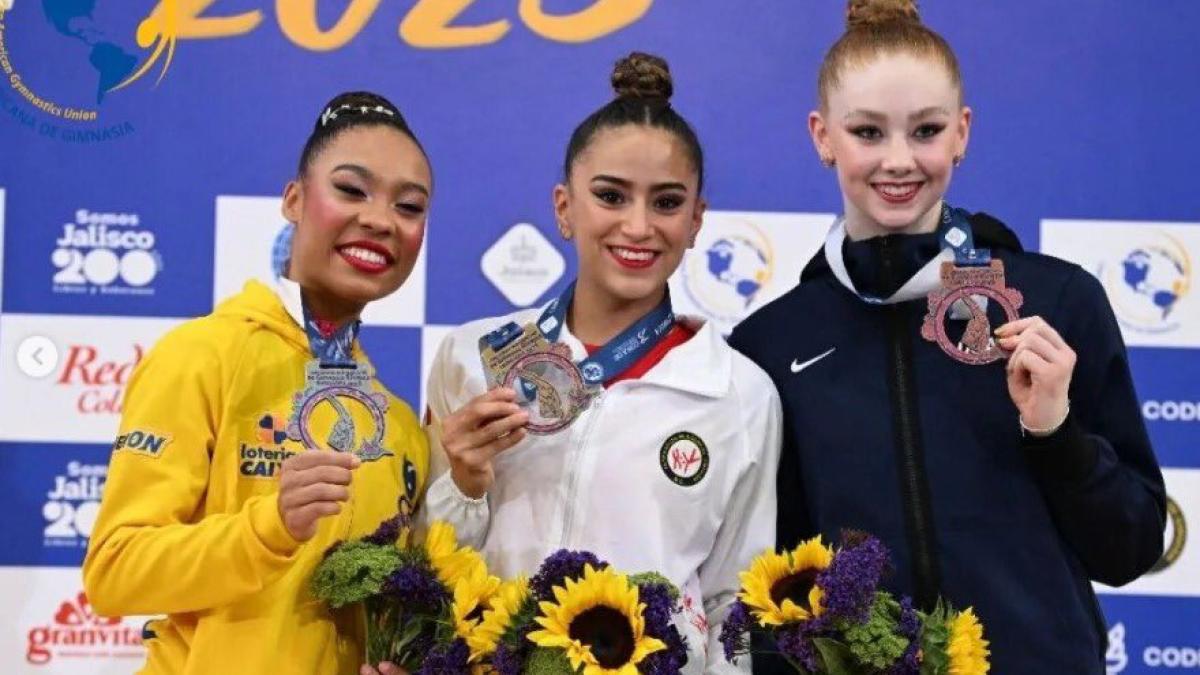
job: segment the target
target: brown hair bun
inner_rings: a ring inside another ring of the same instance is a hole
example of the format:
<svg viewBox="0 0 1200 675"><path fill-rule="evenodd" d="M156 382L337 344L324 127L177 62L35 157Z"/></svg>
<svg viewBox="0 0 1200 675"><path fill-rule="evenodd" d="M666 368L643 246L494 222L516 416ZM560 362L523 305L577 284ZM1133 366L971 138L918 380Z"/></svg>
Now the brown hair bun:
<svg viewBox="0 0 1200 675"><path fill-rule="evenodd" d="M849 0L847 10L847 17L846 21L848 30L864 27L868 27L891 23L911 23L920 24L920 17L915 0Z"/></svg>
<svg viewBox="0 0 1200 675"><path fill-rule="evenodd" d="M616 62L611 77L611 84L618 98L654 98L669 99L673 93L673 83L668 64L664 59L655 55L639 52L634 52Z"/></svg>

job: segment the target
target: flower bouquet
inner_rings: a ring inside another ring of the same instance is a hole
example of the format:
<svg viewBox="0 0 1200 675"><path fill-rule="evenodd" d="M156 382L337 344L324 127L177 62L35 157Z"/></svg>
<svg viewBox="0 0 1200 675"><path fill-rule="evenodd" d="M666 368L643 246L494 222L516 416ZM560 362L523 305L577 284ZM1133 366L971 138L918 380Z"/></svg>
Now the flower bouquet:
<svg viewBox="0 0 1200 675"><path fill-rule="evenodd" d="M741 576L741 589L720 634L727 660L759 650L750 648L750 633L764 633L772 638L778 653L802 675L861 675L870 674L905 675L982 675L989 670L987 641L983 637L983 627L970 609L958 613L941 604L929 614L915 609L908 597L898 599L878 587L889 564L889 554L879 539L859 533L846 533L837 550L822 544L819 536L804 542L791 551L762 553Z"/></svg>
<svg viewBox="0 0 1200 675"><path fill-rule="evenodd" d="M372 664L390 660L413 674L469 673L472 654L467 641L480 622L483 612L500 589L501 581L488 573L483 557L471 548L458 546L453 527L443 522L434 523L421 543L415 544L406 518L400 516L384 522L373 534L361 539L339 543L329 549L314 574L311 585L314 595L334 609L363 601L367 618L367 660Z"/></svg>
<svg viewBox="0 0 1200 675"><path fill-rule="evenodd" d="M624 576L591 553L561 550L548 557L530 580L518 579L504 583L489 609L485 610L477 630L467 638L473 655L499 675L677 675L687 660L687 645L671 618L678 610L679 592L672 584L656 572Z"/></svg>

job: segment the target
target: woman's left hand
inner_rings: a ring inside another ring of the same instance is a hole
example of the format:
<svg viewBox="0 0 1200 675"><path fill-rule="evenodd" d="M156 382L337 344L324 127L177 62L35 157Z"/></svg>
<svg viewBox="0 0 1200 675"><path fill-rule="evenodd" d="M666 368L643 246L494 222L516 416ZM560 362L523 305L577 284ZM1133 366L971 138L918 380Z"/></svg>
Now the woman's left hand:
<svg viewBox="0 0 1200 675"><path fill-rule="evenodd" d="M1010 395L1019 412L1023 425L1028 429L1052 433L1065 420L1069 404L1068 391L1076 360L1076 354L1047 322L1037 315L1008 323L995 330L1000 347L1010 352L1007 367L1007 382Z"/></svg>
<svg viewBox="0 0 1200 675"><path fill-rule="evenodd" d="M378 665L378 669L366 664L362 665L360 669L360 675L409 675L404 669L389 662L382 662Z"/></svg>

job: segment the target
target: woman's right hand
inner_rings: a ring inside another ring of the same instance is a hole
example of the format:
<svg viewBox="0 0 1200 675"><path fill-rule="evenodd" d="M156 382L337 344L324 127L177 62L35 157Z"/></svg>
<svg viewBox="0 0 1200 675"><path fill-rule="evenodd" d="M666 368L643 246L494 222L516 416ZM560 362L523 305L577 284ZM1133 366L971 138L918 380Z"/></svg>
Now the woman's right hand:
<svg viewBox="0 0 1200 675"><path fill-rule="evenodd" d="M480 499L486 494L494 481L493 461L496 455L514 446L524 438L526 433L524 428L530 416L515 403L516 395L512 389L499 387L477 397L441 421L441 441L450 463L452 480L463 494L473 499Z"/></svg>
<svg viewBox="0 0 1200 675"><path fill-rule="evenodd" d="M301 542L307 541L315 535L320 518L340 513L342 503L349 499L352 473L362 462L355 454L327 451L309 450L288 457L281 465L277 503L284 525L293 538Z"/></svg>

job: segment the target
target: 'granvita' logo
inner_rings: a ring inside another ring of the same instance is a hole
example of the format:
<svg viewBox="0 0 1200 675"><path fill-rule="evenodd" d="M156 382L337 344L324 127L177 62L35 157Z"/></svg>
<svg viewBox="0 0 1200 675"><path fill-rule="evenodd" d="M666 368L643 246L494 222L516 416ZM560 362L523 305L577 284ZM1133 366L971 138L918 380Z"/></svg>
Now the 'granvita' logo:
<svg viewBox="0 0 1200 675"><path fill-rule="evenodd" d="M99 617L94 613L84 593L80 592L72 599L62 603L50 624L29 629L26 659L30 664L41 665L49 663L56 657L69 658L140 657L144 655L140 629L124 624L120 618Z"/></svg>

